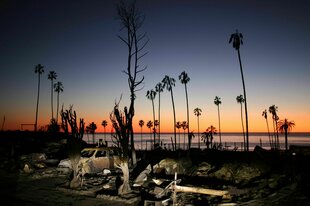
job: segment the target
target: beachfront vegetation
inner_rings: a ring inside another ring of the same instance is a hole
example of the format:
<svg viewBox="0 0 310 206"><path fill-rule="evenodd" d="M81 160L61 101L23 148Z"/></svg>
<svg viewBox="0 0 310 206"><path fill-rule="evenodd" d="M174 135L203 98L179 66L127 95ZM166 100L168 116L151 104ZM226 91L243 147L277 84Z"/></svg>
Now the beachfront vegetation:
<svg viewBox="0 0 310 206"><path fill-rule="evenodd" d="M57 94L57 101L56 116L56 123L58 123L59 107L59 95L62 91L63 93L64 87L62 83L63 82L58 81L58 82L54 84L54 90Z"/></svg>
<svg viewBox="0 0 310 206"><path fill-rule="evenodd" d="M237 104L238 103L239 103L241 107L241 121L242 129L243 137L243 141L244 145L246 145L246 141L244 127L243 113L243 109L242 105L244 102L244 100L243 95L240 95L236 97Z"/></svg>
<svg viewBox="0 0 310 206"><path fill-rule="evenodd" d="M218 118L219 130L219 134L220 146L222 146L221 133L221 128L220 113L220 109L219 105L223 102L221 102L220 97L216 96L214 100L214 104L217 106L218 112Z"/></svg>
<svg viewBox="0 0 310 206"><path fill-rule="evenodd" d="M38 114L39 103L40 89L40 77L44 72L44 66L43 66L40 64L39 64L35 66L35 73L38 74L38 84L37 99L36 110L36 114L35 121L34 130L37 131Z"/></svg>
<svg viewBox="0 0 310 206"><path fill-rule="evenodd" d="M285 118L284 120L280 120L277 124L278 129L280 132L285 134L285 150L288 150L288 134L292 129L295 125L295 122L293 121L287 121L289 120Z"/></svg>
<svg viewBox="0 0 310 206"><path fill-rule="evenodd" d="M156 92L152 89L150 90L148 90L146 94L147 99L151 100L152 104L153 116L153 122L155 123L155 114L154 100L156 96ZM153 131L154 135L153 143L155 146L156 142L156 137L155 128L155 124L154 125Z"/></svg>
<svg viewBox="0 0 310 206"><path fill-rule="evenodd" d="M54 84L54 80L56 80L57 76L56 72L54 71L49 71L48 78L50 81L51 79L51 119L54 119L54 115L53 110L54 106L53 101L53 92L54 94L53 88Z"/></svg>
<svg viewBox="0 0 310 206"><path fill-rule="evenodd" d="M233 48L237 50L239 63L241 75L243 88L243 94L245 107L246 125L246 144L245 146L247 151L249 151L249 139L248 122L248 117L247 102L245 84L243 72L241 59L240 52L240 45L243 44L243 37L242 33L239 33L237 29L236 32L230 35L229 43L232 43L233 47Z"/></svg>
<svg viewBox="0 0 310 206"><path fill-rule="evenodd" d="M200 137L199 130L200 132L199 127L199 116L201 116L202 110L201 109L197 107L197 108L194 109L194 113L197 117L197 127L198 125L197 136L198 147L200 150Z"/></svg>
<svg viewBox="0 0 310 206"><path fill-rule="evenodd" d="M155 91L157 92L158 96L158 119L159 123L158 128L158 142L161 142L160 135L161 131L160 128L161 121L160 112L161 98L160 100L161 95L160 95L164 88L162 83L160 82L158 83L157 83L155 87Z"/></svg>

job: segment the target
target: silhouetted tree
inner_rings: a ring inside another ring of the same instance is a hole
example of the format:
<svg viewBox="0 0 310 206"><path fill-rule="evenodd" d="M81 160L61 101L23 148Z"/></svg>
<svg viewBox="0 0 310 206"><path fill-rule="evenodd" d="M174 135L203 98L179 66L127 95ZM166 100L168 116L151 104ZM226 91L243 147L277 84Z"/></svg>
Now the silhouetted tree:
<svg viewBox="0 0 310 206"><path fill-rule="evenodd" d="M198 142L198 147L200 150L200 141L199 126L199 117L201 114L202 110L201 109L197 107L197 108L194 109L194 113L197 117L198 132L197 140Z"/></svg>
<svg viewBox="0 0 310 206"><path fill-rule="evenodd" d="M172 89L175 85L175 79L170 77L166 75L162 81L163 85L163 87L167 89L167 91L169 91L171 95L172 104L173 108L174 122L174 147L176 150L176 126L175 128L176 122L176 118L175 107L173 95L173 89Z"/></svg>
<svg viewBox="0 0 310 206"><path fill-rule="evenodd" d="M87 127L87 128L90 134L91 133L92 134L93 144L95 144L95 132L97 128L96 124L93 122L91 124L90 122L88 126Z"/></svg>
<svg viewBox="0 0 310 206"><path fill-rule="evenodd" d="M213 146L213 138L214 140L213 135L217 133L217 131L215 127L211 125L212 126L208 127L206 131L208 134L210 144L210 148L214 147Z"/></svg>
<svg viewBox="0 0 310 206"><path fill-rule="evenodd" d="M271 150L273 147L273 142L270 135L270 131L268 121L267 110L266 109L262 112L262 116L265 118L267 126L269 141Z"/></svg>
<svg viewBox="0 0 310 206"><path fill-rule="evenodd" d="M81 175L79 166L83 140L84 128L85 126L83 118L79 118L79 125L77 119L76 112L72 110L72 106L70 106L70 109L65 111L62 108L61 113L62 124L61 125L64 132L68 137L67 143L68 153L69 158L71 162L73 171L73 175L71 180L70 183L70 187L72 188L76 188L80 186L82 181L81 180Z"/></svg>
<svg viewBox="0 0 310 206"><path fill-rule="evenodd" d="M127 57L127 64L126 68L123 72L128 76L128 84L130 92L130 105L128 111L128 122L129 132L128 134L130 137L131 142L132 162L135 166L136 162L136 154L134 144L134 133L132 124L135 113L134 106L137 91L141 90L141 87L140 87L144 80L144 76L140 77L139 76L142 72L146 70L146 67L141 69L140 64L141 59L148 53L143 51L148 42L148 40L145 33L142 34L139 32L144 22L144 16L141 12L137 10L135 2L126 5L122 0L117 7L118 16L122 26L121 30L125 30L124 36L118 36L120 40L124 42L127 47L128 54ZM119 193L122 194L129 192L130 187L129 185L125 186L125 184L120 191L119 189Z"/></svg>
<svg viewBox="0 0 310 206"><path fill-rule="evenodd" d="M147 122L147 126L150 130L150 138L152 138L151 133L152 135L152 131L151 130L153 126L153 122L151 120Z"/></svg>
<svg viewBox="0 0 310 206"><path fill-rule="evenodd" d="M158 103L159 101L158 108L158 119L159 123L158 128L158 142L162 141L160 139L160 132L161 134L160 125L161 121L160 114L160 96L162 95L160 95L164 88L161 82L160 82L156 84L155 89L155 90L158 95Z"/></svg>
<svg viewBox="0 0 310 206"><path fill-rule="evenodd" d="M247 102L245 84L243 72L241 59L240 52L240 45L243 44L243 35L236 30L236 33L231 34L229 41L230 44L232 41L233 48L237 50L239 63L240 67L241 76L242 80L243 90L243 94L245 106L246 126L246 147L248 152L249 150L249 139L248 122L248 117Z"/></svg>
<svg viewBox="0 0 310 206"><path fill-rule="evenodd" d="M51 119L54 119L53 112L53 90L54 82L53 84L54 78L56 81L57 75L55 71L50 71L48 75L48 79L51 80L51 115L52 113Z"/></svg>
<svg viewBox="0 0 310 206"><path fill-rule="evenodd" d="M37 99L36 112L36 116L35 121L34 130L37 131L37 127L38 115L39 99L40 93L40 77L42 73L43 75L44 71L44 66L43 66L40 64L39 64L35 66L35 73L38 74L38 88Z"/></svg>
<svg viewBox="0 0 310 206"><path fill-rule="evenodd" d="M222 146L221 133L221 128L220 124L221 126L220 122L221 124L220 117L220 111L219 106L222 102L221 103L220 97L216 96L214 100L214 104L217 105L218 110L218 114L219 126L219 132L220 146L219 144L220 148Z"/></svg>
<svg viewBox="0 0 310 206"><path fill-rule="evenodd" d="M101 125L104 127L104 141L106 141L106 127L108 124L106 120L103 120Z"/></svg>
<svg viewBox="0 0 310 206"><path fill-rule="evenodd" d="M279 149L279 143L278 130L277 125L279 118L277 114L278 108L277 106L273 105L269 107L269 111L272 115L273 123L274 132L274 136L275 142L274 140L275 146L275 148Z"/></svg>
<svg viewBox="0 0 310 206"><path fill-rule="evenodd" d="M179 145L178 143L179 150L181 148L180 145L181 144L180 137L180 130L182 126L180 121L179 120L176 124L176 128L178 129L179 137Z"/></svg>
<svg viewBox="0 0 310 206"><path fill-rule="evenodd" d="M139 120L139 125L141 128L141 150L142 148L142 128L144 125L144 121L143 120Z"/></svg>
<svg viewBox="0 0 310 206"><path fill-rule="evenodd" d="M155 113L154 100L156 96L156 92L153 90L148 90L146 96L150 101L151 99L153 111L153 120L155 123ZM157 144L156 143L155 129L155 125L153 129L154 136L153 145Z"/></svg>
<svg viewBox="0 0 310 206"><path fill-rule="evenodd" d="M243 113L243 109L242 105L244 102L244 100L243 95L240 95L236 97L237 104L238 103L240 103L241 109L241 119L242 127L243 137L244 145L246 145L246 140L244 128ZM245 151L245 148L244 149Z"/></svg>
<svg viewBox="0 0 310 206"><path fill-rule="evenodd" d="M280 132L285 134L285 149L288 150L288 134L292 129L295 125L295 122L293 121L289 121L285 118L284 120L280 120L277 124L278 129Z"/></svg>
<svg viewBox="0 0 310 206"><path fill-rule="evenodd" d="M189 106L188 97L187 84L190 80L189 76L188 75L184 70L179 76L179 80L180 80L183 85L184 83L185 91L186 98L187 114L187 126L188 136L189 134Z"/></svg>
<svg viewBox="0 0 310 206"><path fill-rule="evenodd" d="M57 92L57 110L56 117L56 121L58 124L58 120L59 104L59 93L63 92L64 87L63 86L62 82L59 82L58 80L58 82L54 84L54 91Z"/></svg>
<svg viewBox="0 0 310 206"><path fill-rule="evenodd" d="M184 136L183 141L183 145L184 151L186 149L185 142L185 132L188 127L188 125L186 121L183 121L181 125L183 130L184 130Z"/></svg>

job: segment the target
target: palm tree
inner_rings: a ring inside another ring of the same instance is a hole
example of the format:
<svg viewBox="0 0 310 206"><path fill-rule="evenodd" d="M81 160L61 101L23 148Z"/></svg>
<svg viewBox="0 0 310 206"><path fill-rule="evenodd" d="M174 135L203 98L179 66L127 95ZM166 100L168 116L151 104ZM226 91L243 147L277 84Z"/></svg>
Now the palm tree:
<svg viewBox="0 0 310 206"><path fill-rule="evenodd" d="M151 133L152 134L151 128L153 127L153 123L150 119L147 123L147 126L150 130L150 140L152 137ZM154 144L154 146L155 146L155 145Z"/></svg>
<svg viewBox="0 0 310 206"><path fill-rule="evenodd" d="M158 142L160 142L160 131L161 133L160 128L160 120L161 122L160 113L160 93L164 91L163 90L164 88L162 83L160 82L155 86L155 90L157 94L158 92L158 102L159 100L158 109L158 119L159 123L158 128Z"/></svg>
<svg viewBox="0 0 310 206"><path fill-rule="evenodd" d="M186 121L183 121L181 125L183 130L184 130L184 134L183 145L184 151L185 149L185 132L188 127L188 125Z"/></svg>
<svg viewBox="0 0 310 206"><path fill-rule="evenodd" d="M89 128L86 128L90 131L88 132L91 133L93 137L93 144L95 144L95 131L97 128L96 124L93 122L91 123L87 126Z"/></svg>
<svg viewBox="0 0 310 206"><path fill-rule="evenodd" d="M176 124L176 128L178 129L179 137L179 146L178 146L180 150L180 129L182 126L180 121L179 120Z"/></svg>
<svg viewBox="0 0 310 206"><path fill-rule="evenodd" d="M104 141L106 141L106 127L108 124L106 120L103 120L101 124L104 128Z"/></svg>
<svg viewBox="0 0 310 206"><path fill-rule="evenodd" d="M293 121L289 121L285 118L284 120L280 120L277 125L278 129L281 133L285 133L285 148L287 152L288 149L288 134L292 129L295 125L295 122Z"/></svg>
<svg viewBox="0 0 310 206"><path fill-rule="evenodd" d="M187 84L190 80L189 76L188 75L184 70L179 76L179 80L180 80L183 85L184 83L185 89L186 98L187 112L187 126L188 124L187 128L188 134L189 136L189 106L188 99Z"/></svg>
<svg viewBox="0 0 310 206"><path fill-rule="evenodd" d="M144 121L143 120L139 120L139 125L141 128L141 146L140 146L142 150L142 128L144 125Z"/></svg>
<svg viewBox="0 0 310 206"><path fill-rule="evenodd" d="M216 96L214 100L214 104L217 105L218 110L218 114L219 126L219 132L220 146L219 144L220 148L222 146L221 135L220 119L220 111L219 106L222 102L221 103L220 97Z"/></svg>
<svg viewBox="0 0 310 206"><path fill-rule="evenodd" d="M200 150L200 141L199 126L199 117L201 114L202 110L201 109L197 107L197 108L194 109L194 113L197 117L198 127L198 134L197 139L198 143L198 147Z"/></svg>
<svg viewBox="0 0 310 206"><path fill-rule="evenodd" d="M240 95L236 97L237 104L238 103L240 103L241 109L241 117L242 129L243 135L244 145L246 145L246 141L244 127L243 121L244 123L243 118L243 112L242 103L244 103L244 100L243 95Z"/></svg>
<svg viewBox="0 0 310 206"><path fill-rule="evenodd" d="M273 145L270 135L270 132L269 127L267 115L267 110L266 109L262 112L262 116L265 118L267 126L268 134L269 138L270 148L273 148L272 144Z"/></svg>
<svg viewBox="0 0 310 206"><path fill-rule="evenodd" d="M153 90L148 90L146 96L148 99L152 101L153 115L153 120L155 123L155 113L154 100L156 96L156 92ZM156 143L155 128L154 129L154 144L153 142L154 146Z"/></svg>
<svg viewBox="0 0 310 206"><path fill-rule="evenodd" d="M273 122L274 134L275 142L274 140L275 148L279 149L279 143L278 132L277 123L279 119L278 114L277 116L278 107L274 105L273 105L269 107L269 111L272 115Z"/></svg>
<svg viewBox="0 0 310 206"><path fill-rule="evenodd" d="M217 132L216 128L212 125L209 127L208 127L206 131L209 135L210 141L209 139L210 143L210 148L214 147L212 146L213 142L212 144L213 140L213 135L217 133Z"/></svg>
<svg viewBox="0 0 310 206"><path fill-rule="evenodd" d="M37 127L38 113L39 102L40 88L40 77L43 72L44 74L44 66L43 66L40 64L39 64L35 66L35 73L39 74L38 75L38 88L37 99L36 112L36 116L35 121L34 130L37 131Z"/></svg>
<svg viewBox="0 0 310 206"><path fill-rule="evenodd" d="M172 89L175 85L175 79L170 77L166 75L162 81L163 85L163 87L167 89L167 91L170 91L172 103L173 108L174 122L174 147L176 150L176 126L175 128L176 122L176 116L174 100L173 95L173 89Z"/></svg>
<svg viewBox="0 0 310 206"><path fill-rule="evenodd" d="M61 91L62 93L64 88L62 82L59 82L58 80L58 82L54 84L54 91L57 92L57 108L56 119L56 123L58 123L58 119L59 107L59 94Z"/></svg>
<svg viewBox="0 0 310 206"><path fill-rule="evenodd" d="M229 41L229 43L233 42L233 48L235 48L236 49L238 53L238 57L240 68L241 75L243 88L243 92L245 107L246 125L246 141L247 145L246 146L248 152L249 150L249 139L248 122L248 118L247 101L246 94L245 83L243 73L241 58L240 53L240 44L243 44L243 35L236 30L236 33L231 34Z"/></svg>
<svg viewBox="0 0 310 206"><path fill-rule="evenodd" d="M51 112L52 114L51 119L54 119L53 112L53 88L54 84L53 82L54 78L56 81L57 75L55 71L50 71L48 75L48 79L51 80Z"/></svg>

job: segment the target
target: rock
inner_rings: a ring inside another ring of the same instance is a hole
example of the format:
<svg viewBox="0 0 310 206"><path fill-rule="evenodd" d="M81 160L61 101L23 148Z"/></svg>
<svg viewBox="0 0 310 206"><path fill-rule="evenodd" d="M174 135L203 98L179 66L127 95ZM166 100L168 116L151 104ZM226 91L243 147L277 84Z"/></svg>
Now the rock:
<svg viewBox="0 0 310 206"><path fill-rule="evenodd" d="M145 181L147 181L147 178L150 173L151 173L152 169L150 164L149 164L144 171L142 171L134 181L134 186L142 186Z"/></svg>
<svg viewBox="0 0 310 206"><path fill-rule="evenodd" d="M34 171L30 166L29 164L25 164L23 170L24 173L29 174L33 173Z"/></svg>

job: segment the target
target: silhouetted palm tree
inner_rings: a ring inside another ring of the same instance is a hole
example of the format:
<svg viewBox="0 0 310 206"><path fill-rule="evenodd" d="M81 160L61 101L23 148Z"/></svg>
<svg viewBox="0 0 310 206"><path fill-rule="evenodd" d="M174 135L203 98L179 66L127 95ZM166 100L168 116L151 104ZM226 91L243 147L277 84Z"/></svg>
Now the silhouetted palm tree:
<svg viewBox="0 0 310 206"><path fill-rule="evenodd" d="M241 107L241 117L242 129L243 135L244 145L246 145L246 141L244 127L243 121L244 123L243 118L243 112L242 103L244 103L244 100L243 95L240 95L236 97L237 104L238 103L240 103ZM244 149L245 151L245 148Z"/></svg>
<svg viewBox="0 0 310 206"><path fill-rule="evenodd" d="M160 132L161 134L160 125L161 120L160 115L160 97L161 91L162 93L164 88L161 82L160 82L155 86L155 90L157 94L158 92L158 103L159 101L158 108L158 119L159 123L158 128L158 142L160 142Z"/></svg>
<svg viewBox="0 0 310 206"><path fill-rule="evenodd" d="M185 144L185 132L188 127L188 125L186 121L183 121L181 125L183 130L184 130L184 133L183 146L184 151L186 149Z"/></svg>
<svg viewBox="0 0 310 206"><path fill-rule="evenodd" d="M267 114L267 110L266 109L262 112L262 116L265 118L267 126L268 133L270 146L271 150L273 148L273 144L270 134L269 126L268 121Z"/></svg>
<svg viewBox="0 0 310 206"><path fill-rule="evenodd" d="M248 152L249 150L249 139L248 122L248 118L247 101L246 94L245 83L243 73L241 58L240 53L240 45L243 44L243 35L236 30L236 33L231 34L229 41L229 43L233 42L233 48L235 48L236 49L238 53L238 57L240 68L241 75L243 88L243 92L245 107L246 125L246 141L247 145L246 146Z"/></svg>
<svg viewBox="0 0 310 206"><path fill-rule="evenodd" d="M139 120L139 125L141 128L141 146L140 146L142 150L142 128L144 125L144 121L143 120Z"/></svg>
<svg viewBox="0 0 310 206"><path fill-rule="evenodd" d="M180 150L180 130L182 126L180 121L179 120L176 124L176 128L178 129L179 137L179 143L178 146Z"/></svg>
<svg viewBox="0 0 310 206"><path fill-rule="evenodd" d="M187 125L188 134L189 136L189 104L188 99L187 84L190 80L189 76L188 75L184 70L179 76L179 80L180 80L183 85L184 83L185 89L186 98L187 112L187 123L188 127Z"/></svg>
<svg viewBox="0 0 310 206"><path fill-rule="evenodd" d="M54 78L56 81L57 75L55 71L50 71L48 75L48 79L51 80L51 112L52 114L51 119L54 119L53 112L53 90L54 82L53 84Z"/></svg>
<svg viewBox="0 0 310 206"><path fill-rule="evenodd" d="M292 129L295 125L295 122L293 121L289 121L285 118L284 120L280 120L277 125L278 129L280 132L285 134L285 149L288 150L288 134Z"/></svg>
<svg viewBox="0 0 310 206"><path fill-rule="evenodd" d="M151 128L153 127L153 123L150 119L147 123L147 126L150 130L150 138L152 138L152 133Z"/></svg>
<svg viewBox="0 0 310 206"><path fill-rule="evenodd" d="M92 134L93 141L93 144L95 144L95 132L97 128L96 124L94 122L90 123L87 127L89 128L86 128L90 131L88 132Z"/></svg>
<svg viewBox="0 0 310 206"><path fill-rule="evenodd" d="M146 96L148 99L152 101L153 115L153 120L155 123L155 113L154 100L156 96L156 92L153 90L148 90ZM153 142L154 146L156 143L155 128L154 129L154 144Z"/></svg>
<svg viewBox="0 0 310 206"><path fill-rule="evenodd" d="M220 121L221 123L220 118L220 111L219 106L222 102L221 103L220 97L216 96L214 100L214 104L217 105L218 110L218 114L219 126L219 134L220 146L219 144L220 148L222 146L221 133L221 128L220 124L221 126Z"/></svg>
<svg viewBox="0 0 310 206"><path fill-rule="evenodd" d="M104 128L104 141L106 141L106 127L108 124L106 120L103 120L101 124Z"/></svg>
<svg viewBox="0 0 310 206"><path fill-rule="evenodd" d="M211 126L207 128L206 132L209 134L210 148L214 147L213 146L213 135L217 133L217 131L215 127L211 125Z"/></svg>
<svg viewBox="0 0 310 206"><path fill-rule="evenodd" d="M62 82L59 82L58 80L58 82L54 84L54 91L57 92L57 110L56 117L56 121L58 124L58 120L59 106L59 94L61 91L62 93L64 88Z"/></svg>
<svg viewBox="0 0 310 206"><path fill-rule="evenodd" d="M194 113L197 117L198 129L198 134L197 139L198 143L198 147L200 150L200 141L199 126L199 117L201 114L202 110L200 108L196 108L194 109Z"/></svg>
<svg viewBox="0 0 310 206"><path fill-rule="evenodd" d="M35 73L39 74L38 75L38 89L37 98L36 113L35 123L34 130L37 131L37 127L38 115L39 99L40 91L40 77L43 72L44 74L44 66L43 66L40 64L39 64L35 66Z"/></svg>
<svg viewBox="0 0 310 206"><path fill-rule="evenodd" d="M279 119L278 114L277 116L278 107L274 105L273 105L269 107L269 111L272 115L273 122L274 134L275 142L274 140L275 146L275 148L279 149L279 141L278 132L277 123Z"/></svg>
<svg viewBox="0 0 310 206"><path fill-rule="evenodd" d="M170 77L166 75L162 81L163 85L163 87L167 89L167 91L170 91L172 103L173 108L174 122L174 147L176 150L176 126L175 128L176 122L176 116L174 100L173 95L173 89L172 89L175 85L175 79Z"/></svg>

